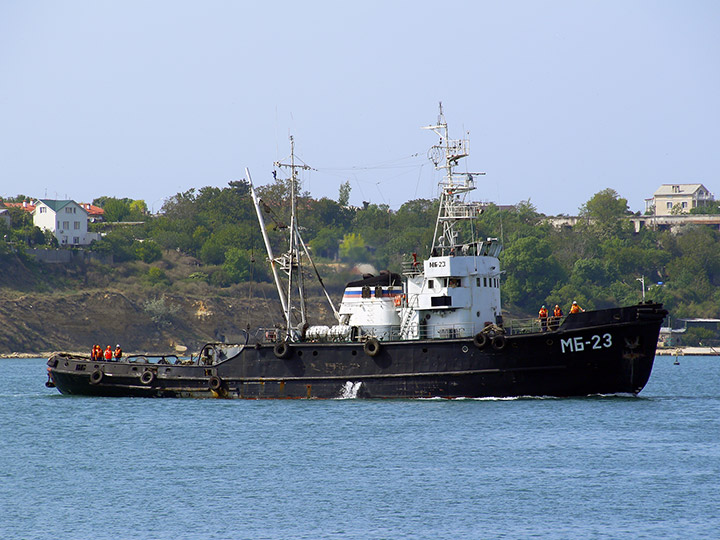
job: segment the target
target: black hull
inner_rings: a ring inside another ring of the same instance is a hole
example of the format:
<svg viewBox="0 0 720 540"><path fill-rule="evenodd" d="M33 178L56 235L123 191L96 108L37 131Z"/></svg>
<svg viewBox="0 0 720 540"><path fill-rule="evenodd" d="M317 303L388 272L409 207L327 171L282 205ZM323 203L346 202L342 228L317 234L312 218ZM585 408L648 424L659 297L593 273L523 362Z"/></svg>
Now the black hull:
<svg viewBox="0 0 720 540"><path fill-rule="evenodd" d="M563 397L621 393L638 394L647 383L653 366L659 329L666 312L659 303L583 313L568 317L557 331L507 336L504 342L477 347L472 339L383 342L375 357L366 354L362 343L300 343L291 345L286 358L279 358L272 344L248 345L236 356L211 366L157 364L125 362L93 362L59 352L48 360L50 379L61 393L93 396L262 398L432 398L546 396Z"/></svg>

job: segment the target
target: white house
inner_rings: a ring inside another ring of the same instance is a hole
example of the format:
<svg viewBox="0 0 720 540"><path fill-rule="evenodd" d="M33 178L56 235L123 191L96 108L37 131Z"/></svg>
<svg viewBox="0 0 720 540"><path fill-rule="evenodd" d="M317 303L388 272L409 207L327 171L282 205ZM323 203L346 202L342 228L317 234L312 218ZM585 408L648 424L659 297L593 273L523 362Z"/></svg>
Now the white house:
<svg viewBox="0 0 720 540"><path fill-rule="evenodd" d="M41 229L51 231L57 239L60 246L75 245L86 245L99 238L98 233L88 233L88 212L81 206L71 200L57 200L43 199L37 201L33 214L33 223Z"/></svg>
<svg viewBox="0 0 720 540"><path fill-rule="evenodd" d="M666 216L689 213L691 209L702 206L714 203L714 197L703 184L695 183L697 184L662 184L651 199L646 199L646 212L650 212L656 216Z"/></svg>

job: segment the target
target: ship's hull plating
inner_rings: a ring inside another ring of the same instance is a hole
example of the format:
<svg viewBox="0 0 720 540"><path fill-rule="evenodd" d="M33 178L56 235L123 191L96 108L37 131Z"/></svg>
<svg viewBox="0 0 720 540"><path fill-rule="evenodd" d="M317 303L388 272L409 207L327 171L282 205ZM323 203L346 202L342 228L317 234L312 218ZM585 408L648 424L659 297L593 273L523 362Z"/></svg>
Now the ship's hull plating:
<svg viewBox="0 0 720 540"><path fill-rule="evenodd" d="M658 303L584 313L569 317L557 331L507 336L504 341L478 347L472 339L382 342L376 356L366 354L362 343L292 343L286 358L279 358L272 344L247 345L237 356L211 366L158 364L125 362L93 362L61 353L52 356L48 362L51 380L62 394L106 396L261 398L431 398L542 396L580 396L596 394L637 393L646 385L652 369L660 325L666 313Z"/></svg>

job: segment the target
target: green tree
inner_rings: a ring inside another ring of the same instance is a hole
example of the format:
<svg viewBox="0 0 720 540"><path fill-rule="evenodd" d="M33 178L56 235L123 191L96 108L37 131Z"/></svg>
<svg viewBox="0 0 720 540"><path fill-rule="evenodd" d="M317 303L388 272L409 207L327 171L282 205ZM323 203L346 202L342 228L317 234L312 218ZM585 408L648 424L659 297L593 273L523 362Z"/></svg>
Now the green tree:
<svg viewBox="0 0 720 540"><path fill-rule="evenodd" d="M137 258L147 263L151 263L158 260L162 257L162 252L159 246L153 240L147 240L142 242L136 241L134 244L135 253Z"/></svg>
<svg viewBox="0 0 720 540"><path fill-rule="evenodd" d="M133 200L129 205L129 220L134 221L140 221L144 220L148 212L147 205L144 200Z"/></svg>
<svg viewBox="0 0 720 540"><path fill-rule="evenodd" d="M228 250L225 256L225 261L222 267L231 282L238 283L249 281L253 276L253 256L250 251L234 247Z"/></svg>
<svg viewBox="0 0 720 540"><path fill-rule="evenodd" d="M339 247L339 251L340 255L343 259L355 262L359 262L363 261L367 251L365 242L360 234L354 233L344 235Z"/></svg>
<svg viewBox="0 0 720 540"><path fill-rule="evenodd" d="M629 211L626 199L620 197L615 190L608 188L597 193L580 208L580 216L584 220L577 224L579 228L592 236L602 240L612 237L624 237L629 233L631 225L627 218Z"/></svg>
<svg viewBox="0 0 720 540"><path fill-rule="evenodd" d="M98 241L94 242L91 246L91 250L102 253L112 254L115 262L125 262L138 259L134 244L135 240L130 230L126 228L119 228L108 233Z"/></svg>
<svg viewBox="0 0 720 540"><path fill-rule="evenodd" d="M118 222L125 221L131 212L130 205L132 201L131 199L119 199L111 197L105 197L103 201L102 207L104 211L104 217L106 222Z"/></svg>
<svg viewBox="0 0 720 540"><path fill-rule="evenodd" d="M544 303L551 292L565 277L561 267L552 254L550 245L546 240L534 237L526 237L515 240L501 255L502 262L507 274L504 290L507 300L532 312L540 305Z"/></svg>
<svg viewBox="0 0 720 540"><path fill-rule="evenodd" d="M315 254L322 257L331 258L335 258L339 252L339 247L343 234L339 229L332 227L325 227L319 231L317 235L309 242L309 244Z"/></svg>
<svg viewBox="0 0 720 540"><path fill-rule="evenodd" d="M338 204L344 207L348 205L351 191L351 186L349 181L345 181L340 187L339 189Z"/></svg>

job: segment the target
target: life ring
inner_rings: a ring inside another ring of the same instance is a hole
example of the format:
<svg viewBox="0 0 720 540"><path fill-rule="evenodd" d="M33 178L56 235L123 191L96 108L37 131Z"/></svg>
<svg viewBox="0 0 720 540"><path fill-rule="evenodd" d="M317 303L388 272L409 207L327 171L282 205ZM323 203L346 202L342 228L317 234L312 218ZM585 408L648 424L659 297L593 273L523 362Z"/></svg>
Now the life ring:
<svg viewBox="0 0 720 540"><path fill-rule="evenodd" d="M402 298L401 295L396 295L394 298L394 306L396 307L400 307L402 302Z"/></svg>
<svg viewBox="0 0 720 540"><path fill-rule="evenodd" d="M379 342L376 338L372 337L365 342L363 347L364 351L367 355L371 357L375 357L380 351L381 346Z"/></svg>
<svg viewBox="0 0 720 540"><path fill-rule="evenodd" d="M218 391L222 388L223 384L223 382L221 378L217 376L211 376L208 382L208 387L209 385L210 390L217 392Z"/></svg>
<svg viewBox="0 0 720 540"><path fill-rule="evenodd" d="M152 370L147 370L142 373L142 374L140 378L141 383L147 385L151 384L154 380L155 378L155 374Z"/></svg>
<svg viewBox="0 0 720 540"><path fill-rule="evenodd" d="M102 381L104 374L101 370L97 369L98 370L93 371L90 376L90 384L94 384L92 385L98 384Z"/></svg>
<svg viewBox="0 0 720 540"><path fill-rule="evenodd" d="M282 341L275 344L274 349L274 353L277 358L281 359L285 359L289 357L291 353L291 349L288 342Z"/></svg>
<svg viewBox="0 0 720 540"><path fill-rule="evenodd" d="M497 350L503 350L506 345L506 339L504 335L497 335L492 338L492 346Z"/></svg>
<svg viewBox="0 0 720 540"><path fill-rule="evenodd" d="M481 349L485 347L487 343L488 339L486 334L482 332L480 332L474 335L473 341L474 345L479 349Z"/></svg>

